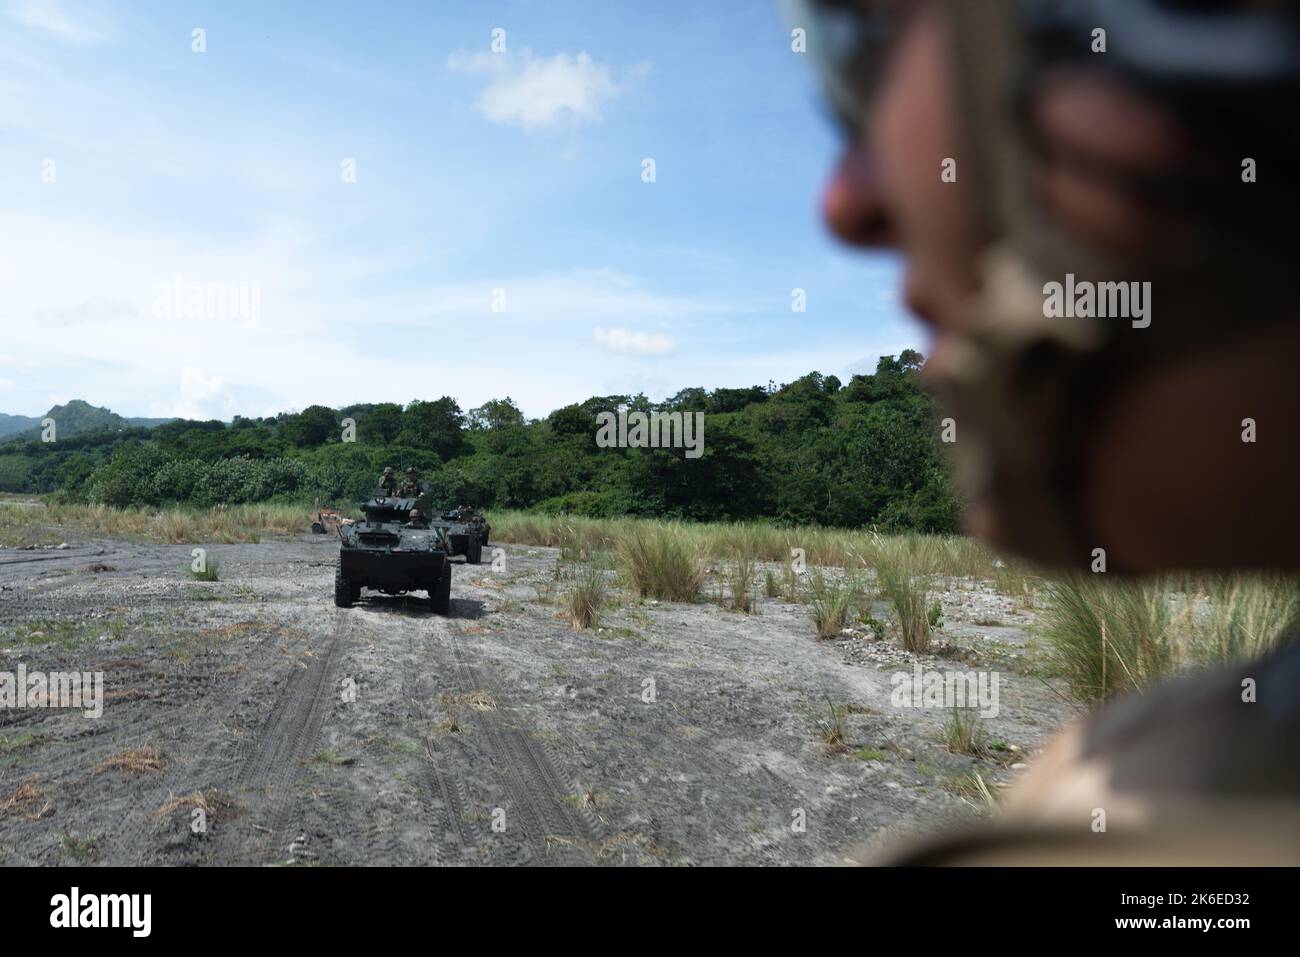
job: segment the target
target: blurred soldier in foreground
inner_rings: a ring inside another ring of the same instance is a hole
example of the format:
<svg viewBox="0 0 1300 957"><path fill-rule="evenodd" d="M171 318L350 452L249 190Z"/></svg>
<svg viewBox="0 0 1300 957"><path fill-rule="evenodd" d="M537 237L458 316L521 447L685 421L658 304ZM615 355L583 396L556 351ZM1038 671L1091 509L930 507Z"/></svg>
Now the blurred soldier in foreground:
<svg viewBox="0 0 1300 957"><path fill-rule="evenodd" d="M825 216L836 235L857 247L899 250L907 261L906 302L935 337L924 375L937 388L956 427L955 453L972 531L988 542L1051 566L1093 573L1299 568L1300 403L1294 383L1300 348L1296 283L1298 129L1292 120L1300 86L1300 22L1294 5L1240 2L969 0L789 0L791 27L801 28L849 147L825 194ZM1291 641L1265 659L1179 680L1110 705L1061 736L1032 766L995 826L950 836L890 858L901 863L1251 864L1300 862L1300 645Z"/></svg>
<svg viewBox="0 0 1300 957"><path fill-rule="evenodd" d="M385 496L392 496L396 494L397 488L397 482L391 466L384 468L380 483L380 489Z"/></svg>

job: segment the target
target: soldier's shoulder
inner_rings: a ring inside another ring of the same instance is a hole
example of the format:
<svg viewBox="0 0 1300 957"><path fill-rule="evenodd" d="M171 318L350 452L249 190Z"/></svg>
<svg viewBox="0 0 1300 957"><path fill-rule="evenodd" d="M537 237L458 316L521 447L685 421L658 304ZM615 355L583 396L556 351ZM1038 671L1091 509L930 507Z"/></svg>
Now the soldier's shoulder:
<svg viewBox="0 0 1300 957"><path fill-rule="evenodd" d="M1300 763L1295 760L1300 732L1300 644L1292 640L1274 652L1253 661L1225 666L1165 683L1113 703L1082 725L1078 749L1082 760L1104 760L1111 770L1111 786L1117 790L1208 796L1300 796Z"/></svg>

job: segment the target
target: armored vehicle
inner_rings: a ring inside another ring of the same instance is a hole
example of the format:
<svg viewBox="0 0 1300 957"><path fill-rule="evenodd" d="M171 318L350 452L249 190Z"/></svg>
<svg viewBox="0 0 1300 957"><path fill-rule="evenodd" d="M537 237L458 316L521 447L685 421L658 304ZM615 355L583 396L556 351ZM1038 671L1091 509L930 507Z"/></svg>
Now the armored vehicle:
<svg viewBox="0 0 1300 957"><path fill-rule="evenodd" d="M434 520L433 525L443 530L451 547L451 555L464 555L468 564L479 564L482 559L482 547L487 544L491 526L477 509L461 505L442 513L439 519Z"/></svg>
<svg viewBox="0 0 1300 957"><path fill-rule="evenodd" d="M335 605L349 608L359 597L363 587L394 594L418 590L427 590L434 612L448 614L450 599L451 566L448 560L450 547L443 529L431 525L418 511L419 505L416 498L378 495L362 504L363 520L341 526L339 532L341 543L339 561L335 579Z"/></svg>
<svg viewBox="0 0 1300 957"><path fill-rule="evenodd" d="M313 534L324 534L331 531L337 531L341 525L347 524L349 520L344 518L337 508L326 507L319 507L312 517L311 530Z"/></svg>

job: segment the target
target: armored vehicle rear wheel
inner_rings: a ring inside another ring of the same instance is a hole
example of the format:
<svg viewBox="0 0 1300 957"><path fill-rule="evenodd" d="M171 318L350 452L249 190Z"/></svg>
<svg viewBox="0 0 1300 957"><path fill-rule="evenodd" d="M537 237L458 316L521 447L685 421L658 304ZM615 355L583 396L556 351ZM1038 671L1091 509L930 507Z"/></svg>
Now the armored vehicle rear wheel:
<svg viewBox="0 0 1300 957"><path fill-rule="evenodd" d="M442 564L442 572L438 581L430 588L429 592L432 608L435 613L445 615L449 614L451 577L451 563L444 560Z"/></svg>
<svg viewBox="0 0 1300 957"><path fill-rule="evenodd" d="M337 607L350 607L359 595L360 586L352 584L343 574L340 558L340 564L336 569L334 589L334 600Z"/></svg>
<svg viewBox="0 0 1300 957"><path fill-rule="evenodd" d="M467 563L476 565L481 563L482 557L482 542L477 536L473 536L466 549L466 557Z"/></svg>

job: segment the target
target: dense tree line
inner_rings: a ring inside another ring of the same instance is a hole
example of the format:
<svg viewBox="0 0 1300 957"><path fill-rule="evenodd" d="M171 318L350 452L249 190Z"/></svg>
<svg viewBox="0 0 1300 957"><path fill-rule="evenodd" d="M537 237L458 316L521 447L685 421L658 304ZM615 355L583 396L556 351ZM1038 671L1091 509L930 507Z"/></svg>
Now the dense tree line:
<svg viewBox="0 0 1300 957"><path fill-rule="evenodd" d="M601 395L528 421L509 397L463 412L455 399L355 405L335 410L320 405L266 419L235 418L232 422L177 420L160 426L76 435L50 444L24 438L0 444L0 491L57 492L60 498L121 506L362 499L372 492L383 465L419 467L436 502L599 515L660 515L702 520L763 518L786 522L949 531L955 527L959 505L944 470L934 401L915 382L922 356L910 350L897 357L883 357L873 375L855 375L848 383L815 372L787 384L731 389L687 388L659 404L641 395ZM681 449L600 448L596 445L597 414L619 410L704 412L703 454L689 459ZM355 441L345 441L343 420L355 421Z"/></svg>

